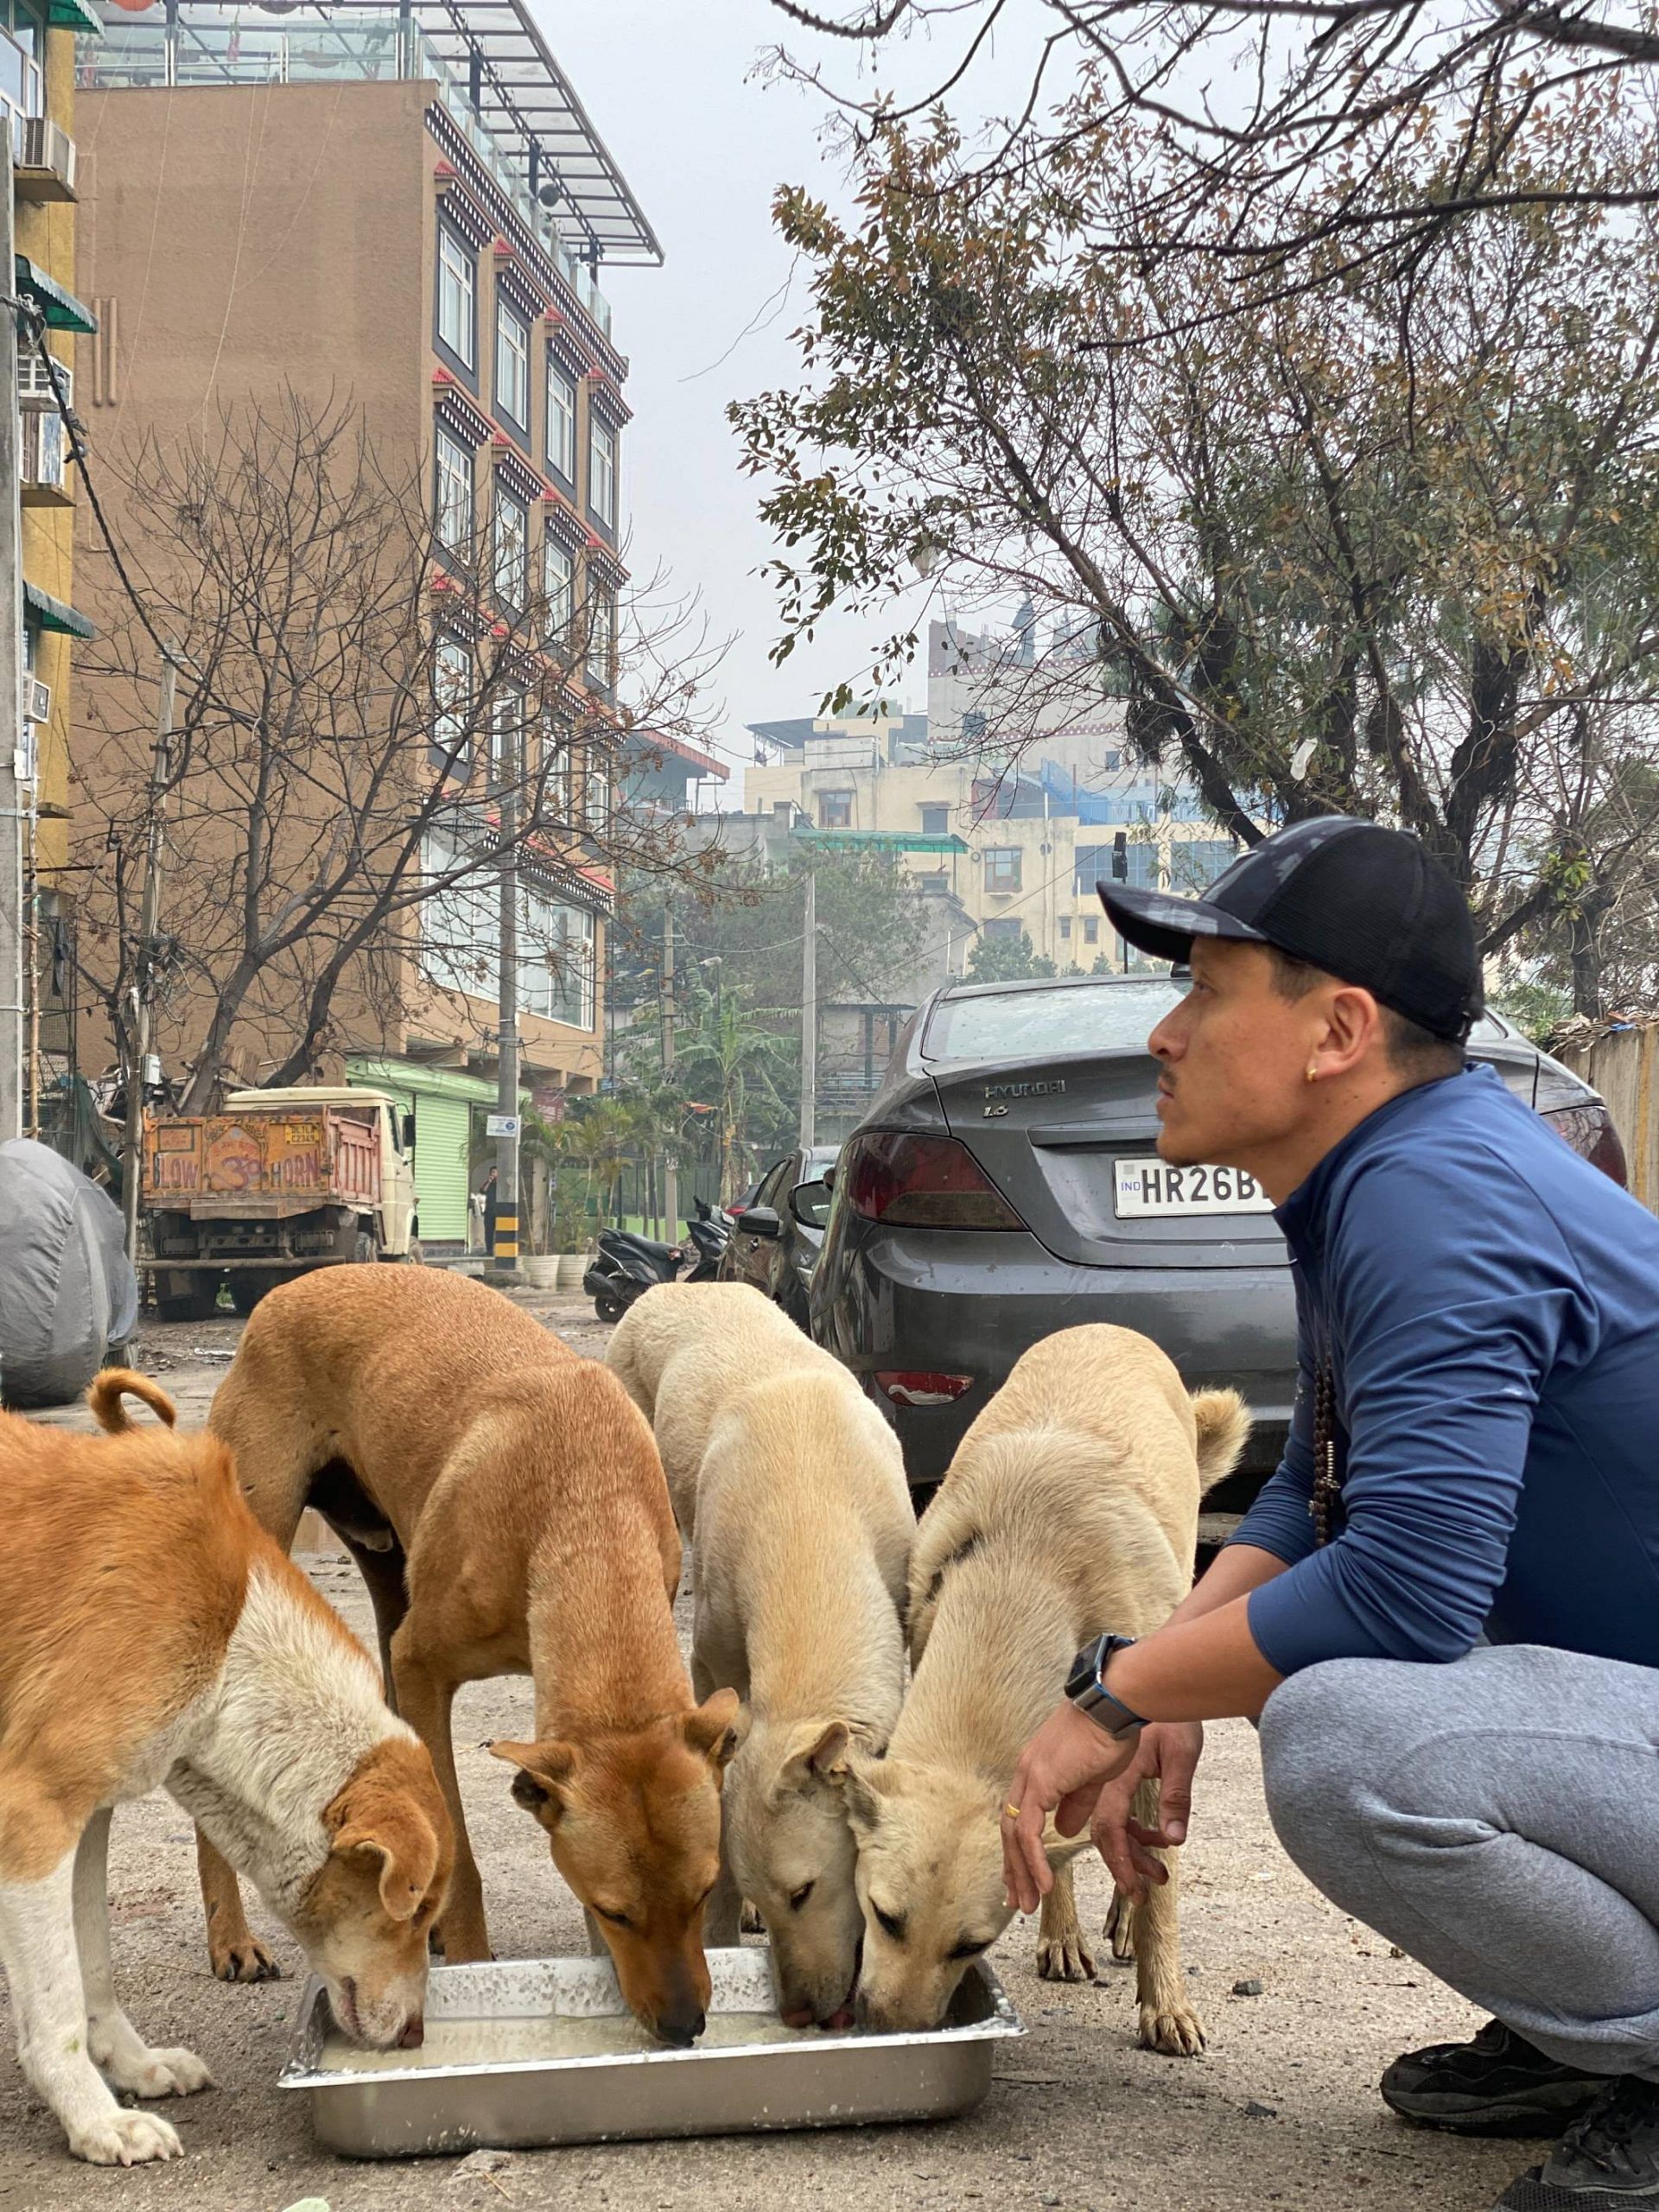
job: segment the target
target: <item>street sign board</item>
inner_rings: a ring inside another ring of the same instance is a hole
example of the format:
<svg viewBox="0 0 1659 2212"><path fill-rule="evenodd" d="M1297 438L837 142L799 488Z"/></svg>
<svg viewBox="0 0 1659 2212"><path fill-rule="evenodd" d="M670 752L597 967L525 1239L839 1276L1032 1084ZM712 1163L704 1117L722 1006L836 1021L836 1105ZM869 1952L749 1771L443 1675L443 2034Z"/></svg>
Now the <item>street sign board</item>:
<svg viewBox="0 0 1659 2212"><path fill-rule="evenodd" d="M486 1135L489 1137L518 1137L521 1133L521 1117L516 1115L488 1114L486 1119Z"/></svg>

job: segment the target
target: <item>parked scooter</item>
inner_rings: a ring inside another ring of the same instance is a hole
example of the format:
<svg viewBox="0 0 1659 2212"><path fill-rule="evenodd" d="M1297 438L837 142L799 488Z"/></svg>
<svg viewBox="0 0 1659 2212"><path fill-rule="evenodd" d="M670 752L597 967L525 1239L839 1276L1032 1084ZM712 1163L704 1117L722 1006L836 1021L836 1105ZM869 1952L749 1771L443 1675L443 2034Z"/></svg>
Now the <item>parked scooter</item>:
<svg viewBox="0 0 1659 2212"><path fill-rule="evenodd" d="M694 1217L688 1218L689 1241L697 1258L687 1279L693 1282L715 1280L721 1259L731 1243L732 1218L723 1209L711 1207L704 1199L697 1198L694 1203Z"/></svg>
<svg viewBox="0 0 1659 2212"><path fill-rule="evenodd" d="M598 1231L598 1254L584 1273L583 1289L594 1300L600 1320L613 1324L647 1288L677 1279L683 1256L683 1247L668 1245L623 1230L607 1227Z"/></svg>
<svg viewBox="0 0 1659 2212"><path fill-rule="evenodd" d="M698 1198L694 1217L688 1219L688 1239L672 1247L616 1228L600 1230L597 1255L584 1273L583 1290L594 1299L599 1319L613 1324L644 1292L659 1283L676 1281L685 1261L694 1261L686 1281L714 1281L721 1253L730 1242L731 1226L728 1215Z"/></svg>

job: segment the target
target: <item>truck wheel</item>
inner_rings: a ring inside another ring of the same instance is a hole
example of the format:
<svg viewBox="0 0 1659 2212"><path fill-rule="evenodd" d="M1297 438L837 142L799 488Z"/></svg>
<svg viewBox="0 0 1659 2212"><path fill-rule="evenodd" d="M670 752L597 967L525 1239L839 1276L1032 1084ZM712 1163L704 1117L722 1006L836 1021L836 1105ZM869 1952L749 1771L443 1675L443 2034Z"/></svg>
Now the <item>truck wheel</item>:
<svg viewBox="0 0 1659 2212"><path fill-rule="evenodd" d="M204 1275L176 1270L158 1270L156 1279L156 1302L158 1317L165 1322L193 1322L208 1319L216 1312L219 1281L218 1275Z"/></svg>
<svg viewBox="0 0 1659 2212"><path fill-rule="evenodd" d="M353 1262L357 1264L374 1264L378 1257L378 1248L377 1240L372 1231L359 1230L356 1236L353 1253Z"/></svg>

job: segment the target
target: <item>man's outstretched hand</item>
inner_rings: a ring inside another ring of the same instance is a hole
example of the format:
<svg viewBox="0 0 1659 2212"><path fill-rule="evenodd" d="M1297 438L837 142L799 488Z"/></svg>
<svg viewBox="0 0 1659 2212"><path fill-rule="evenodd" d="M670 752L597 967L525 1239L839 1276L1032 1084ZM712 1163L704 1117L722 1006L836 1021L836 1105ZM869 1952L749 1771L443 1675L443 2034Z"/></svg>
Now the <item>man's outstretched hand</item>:
<svg viewBox="0 0 1659 2212"><path fill-rule="evenodd" d="M1074 1837L1088 1824L1103 1784L1131 1764L1137 1751L1134 1739L1116 1740L1068 1701L1058 1706L1027 1745L1017 1770L1001 1821L1006 1896L1022 1913L1034 1910L1054 1881L1042 1840L1047 1817L1052 1812L1061 1834Z"/></svg>
<svg viewBox="0 0 1659 2212"><path fill-rule="evenodd" d="M1120 1891L1134 1902L1143 1902L1149 1887L1166 1881L1167 1870L1154 1854L1154 1847L1173 1848L1185 1841L1191 1813L1192 1783L1205 1741L1201 1722L1149 1724L1142 1732L1133 1762L1102 1788L1092 1812L1091 1837ZM1158 1827L1147 1827L1132 1818L1131 1807L1136 1788L1147 1779L1160 1783L1160 1816Z"/></svg>

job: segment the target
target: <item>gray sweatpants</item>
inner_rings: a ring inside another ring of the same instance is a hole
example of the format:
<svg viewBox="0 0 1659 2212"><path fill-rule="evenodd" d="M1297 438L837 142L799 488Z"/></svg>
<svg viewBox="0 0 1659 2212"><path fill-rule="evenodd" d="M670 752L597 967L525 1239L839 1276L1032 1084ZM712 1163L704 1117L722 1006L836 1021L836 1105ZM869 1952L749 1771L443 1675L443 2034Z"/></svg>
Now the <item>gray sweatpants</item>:
<svg viewBox="0 0 1659 2212"><path fill-rule="evenodd" d="M1269 1813L1288 1855L1325 1895L1557 2060L1596 2074L1659 2076L1659 1670L1531 1646L1484 1648L1445 1666L1349 1659L1314 1666L1287 1680L1270 1697L1260 1721Z"/></svg>

